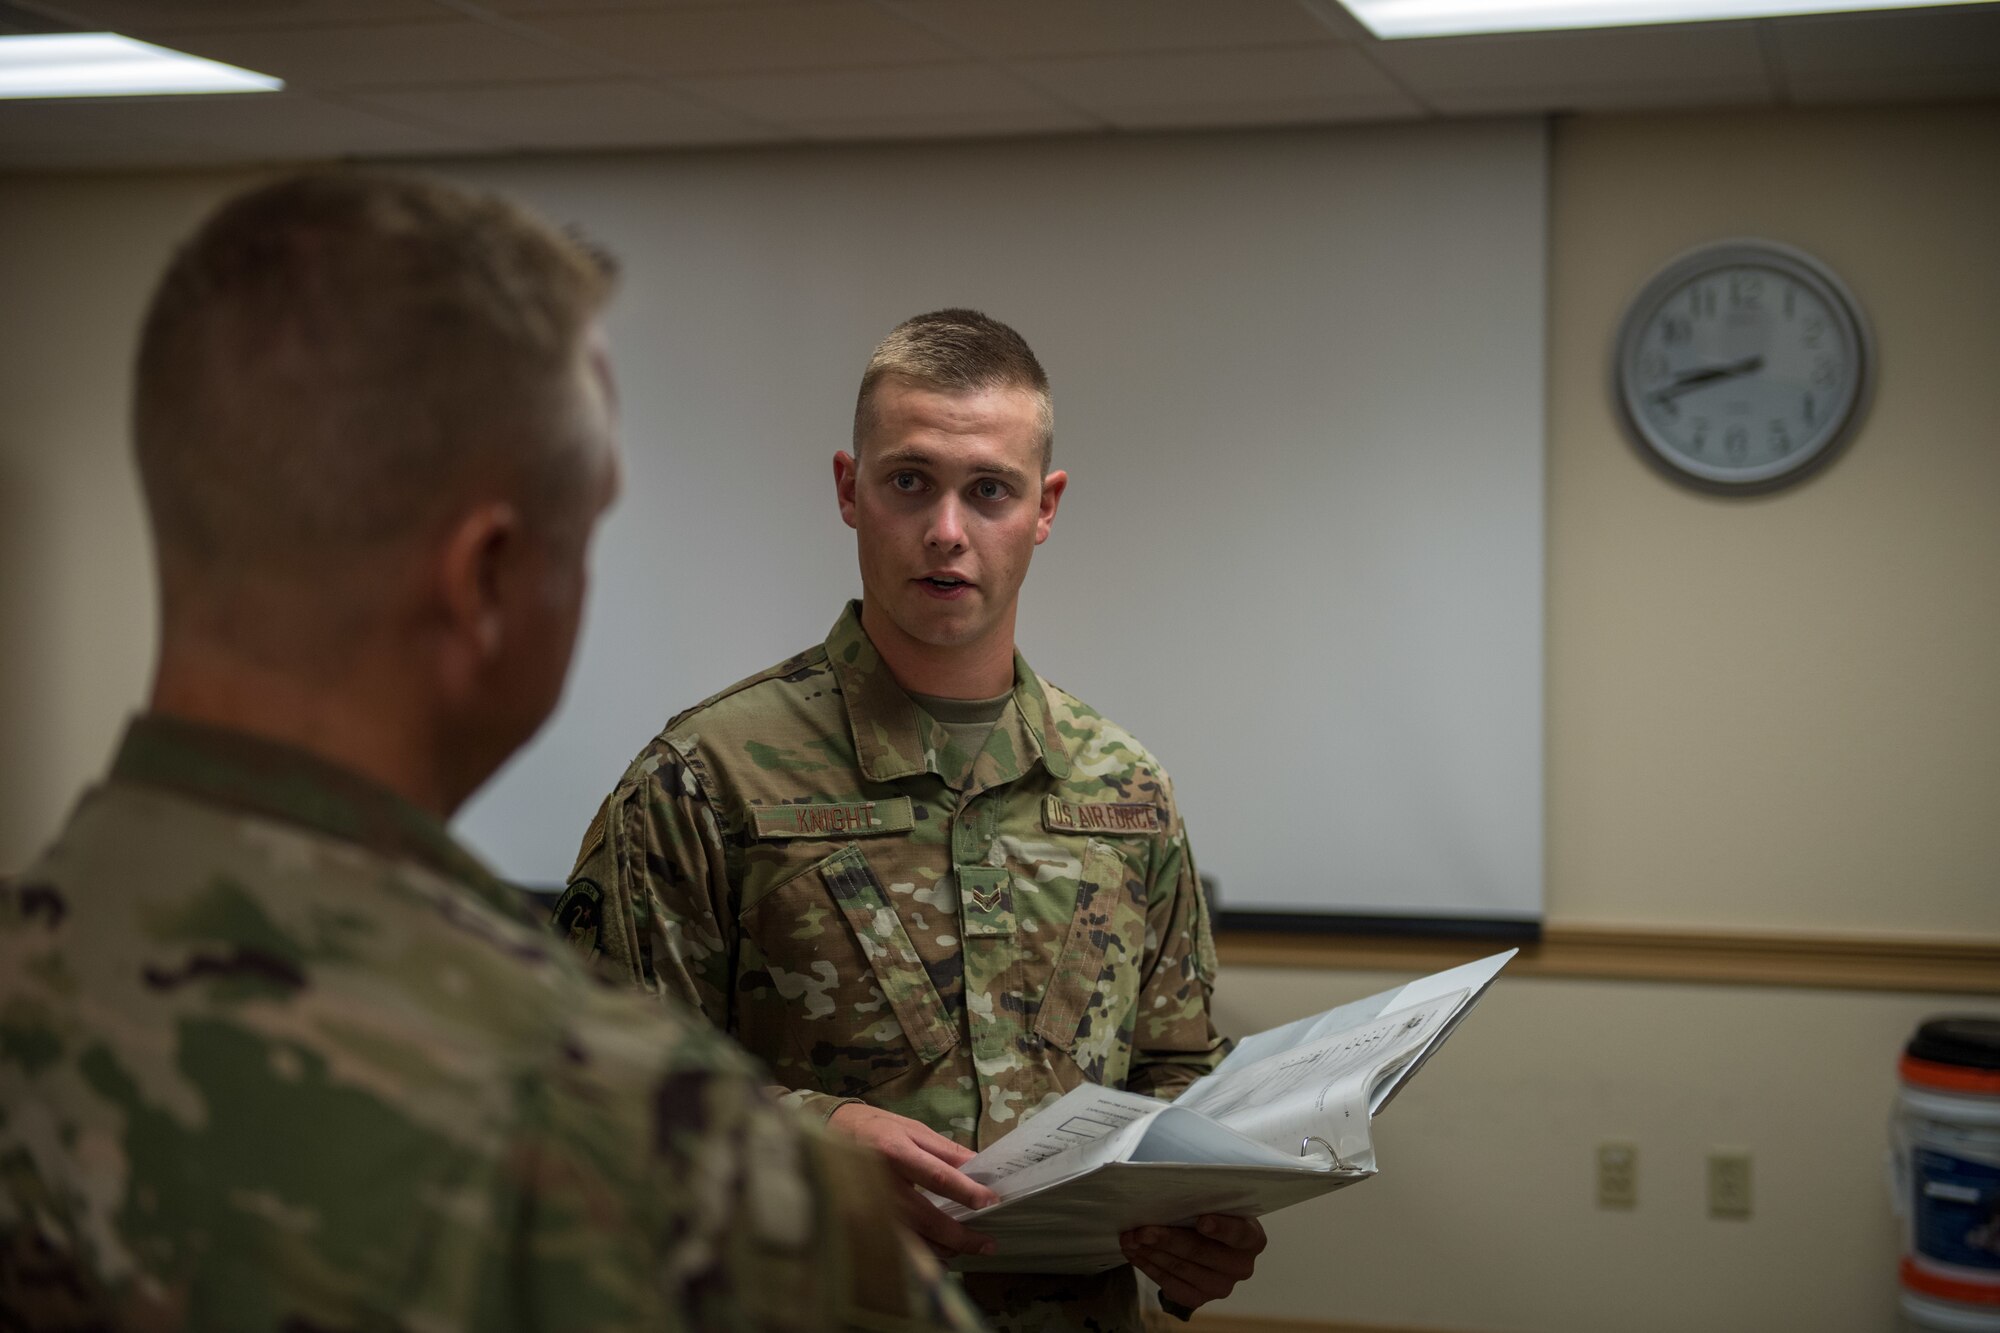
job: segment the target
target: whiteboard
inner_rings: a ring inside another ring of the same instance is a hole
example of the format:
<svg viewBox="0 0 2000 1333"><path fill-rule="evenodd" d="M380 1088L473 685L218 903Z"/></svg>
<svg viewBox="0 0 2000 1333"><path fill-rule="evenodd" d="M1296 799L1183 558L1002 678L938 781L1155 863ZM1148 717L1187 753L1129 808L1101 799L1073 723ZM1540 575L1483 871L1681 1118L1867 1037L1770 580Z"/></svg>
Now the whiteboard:
<svg viewBox="0 0 2000 1333"><path fill-rule="evenodd" d="M1023 595L1019 642L1036 670L1135 732L1172 772L1197 856L1226 913L1535 922L1542 891L1543 398L1547 164L1541 122L1485 122L1258 133L445 162L435 170L519 196L619 253L625 274L610 325L624 402L627 490L597 540L591 605L567 695L550 726L461 813L458 830L511 878L546 886L563 880L585 824L630 759L676 710L819 640L859 584L852 539L835 508L830 458L846 445L855 385L874 341L907 315L948 305L974 305L1020 328L1049 370L1056 404L1056 462L1073 476L1051 539L1037 554Z"/></svg>

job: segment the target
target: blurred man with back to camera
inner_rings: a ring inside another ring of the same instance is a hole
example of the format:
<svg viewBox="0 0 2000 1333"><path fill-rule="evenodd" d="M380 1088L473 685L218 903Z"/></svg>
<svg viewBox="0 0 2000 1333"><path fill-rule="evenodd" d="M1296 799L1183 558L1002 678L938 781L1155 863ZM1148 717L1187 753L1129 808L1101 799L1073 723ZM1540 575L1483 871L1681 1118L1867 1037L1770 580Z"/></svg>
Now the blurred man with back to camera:
<svg viewBox="0 0 2000 1333"><path fill-rule="evenodd" d="M162 642L148 709L130 723L105 781L84 795L51 848L0 896L0 1325L42 1328L928 1328L972 1323L929 1255L895 1227L875 1165L765 1099L754 1064L694 1016L609 992L522 913L515 896L448 835L443 820L540 726L559 696L579 623L590 535L618 487L613 382L599 318L612 286L607 261L503 201L413 179L341 173L283 181L231 200L177 253L149 308L138 358L133 437L157 560Z"/></svg>

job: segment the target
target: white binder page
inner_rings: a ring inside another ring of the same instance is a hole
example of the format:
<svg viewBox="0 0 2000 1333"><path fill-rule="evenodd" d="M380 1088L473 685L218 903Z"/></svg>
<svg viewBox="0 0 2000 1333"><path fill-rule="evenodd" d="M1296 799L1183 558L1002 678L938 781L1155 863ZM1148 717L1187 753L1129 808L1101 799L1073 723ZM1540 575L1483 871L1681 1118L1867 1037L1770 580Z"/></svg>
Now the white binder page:
<svg viewBox="0 0 2000 1333"><path fill-rule="evenodd" d="M1305 1153L1311 1140L1317 1140L1345 1166L1372 1166L1372 1151L1368 1131L1370 1095L1387 1071L1403 1067L1432 1037L1467 995L1462 990L1418 1006L1383 1015L1356 1028L1312 1041L1193 1088L1175 1104L1196 1111L1282 1152Z"/></svg>
<svg viewBox="0 0 2000 1333"><path fill-rule="evenodd" d="M1316 1040L1345 1032L1391 1011L1408 1008L1448 993L1464 990L1476 996L1519 951L1510 950L1413 981L1405 985L1240 1039L1228 1057L1210 1074L1197 1081L1176 1100L1181 1104L1190 1104L1190 1098L1211 1083L1233 1075L1235 1071Z"/></svg>
<svg viewBox="0 0 2000 1333"><path fill-rule="evenodd" d="M1006 1199L1052 1181L1078 1175L1104 1163L1121 1159L1136 1141L1148 1120L1169 1105L1147 1096L1083 1083L1028 1118L1027 1122L965 1163L962 1172ZM970 1212L961 1205L945 1204L946 1211L960 1217Z"/></svg>

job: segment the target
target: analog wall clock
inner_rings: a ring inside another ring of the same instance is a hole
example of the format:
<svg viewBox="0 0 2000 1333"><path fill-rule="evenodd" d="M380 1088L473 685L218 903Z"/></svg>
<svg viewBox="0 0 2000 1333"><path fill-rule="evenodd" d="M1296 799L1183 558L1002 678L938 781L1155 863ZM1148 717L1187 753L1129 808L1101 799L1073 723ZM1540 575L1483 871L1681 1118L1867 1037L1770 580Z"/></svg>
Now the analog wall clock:
<svg viewBox="0 0 2000 1333"><path fill-rule="evenodd" d="M1797 249L1762 240L1733 240L1703 246L1672 261L1642 288L1626 313L1616 344L1613 391L1625 426L1641 453L1677 479L1706 490L1742 494L1761 493L1795 482L1826 463L1853 435L1868 406L1875 369L1874 345L1863 312L1847 286L1826 266Z"/></svg>

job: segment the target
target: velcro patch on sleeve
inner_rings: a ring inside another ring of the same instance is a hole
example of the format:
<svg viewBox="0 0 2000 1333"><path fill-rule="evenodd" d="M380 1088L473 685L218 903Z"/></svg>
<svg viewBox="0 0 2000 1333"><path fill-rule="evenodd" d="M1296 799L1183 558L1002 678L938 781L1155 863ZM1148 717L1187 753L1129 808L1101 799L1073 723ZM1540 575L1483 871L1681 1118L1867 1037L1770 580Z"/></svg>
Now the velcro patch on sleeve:
<svg viewBox="0 0 2000 1333"><path fill-rule="evenodd" d="M851 838L907 832L915 826L911 799L906 796L883 800L846 802L817 802L751 807L757 837L761 840L807 838Z"/></svg>
<svg viewBox="0 0 2000 1333"><path fill-rule="evenodd" d="M1160 807L1147 803L1072 803L1050 795L1044 802L1044 825L1049 831L1119 835L1154 835L1163 831Z"/></svg>

